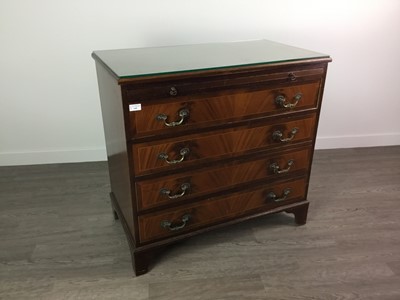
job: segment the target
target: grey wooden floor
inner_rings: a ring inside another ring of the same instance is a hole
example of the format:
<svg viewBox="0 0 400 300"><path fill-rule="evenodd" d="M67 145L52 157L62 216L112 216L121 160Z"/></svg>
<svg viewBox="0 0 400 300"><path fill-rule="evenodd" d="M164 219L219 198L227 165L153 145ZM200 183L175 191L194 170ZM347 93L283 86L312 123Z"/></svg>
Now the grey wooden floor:
<svg viewBox="0 0 400 300"><path fill-rule="evenodd" d="M172 246L159 257L149 273L137 278L133 276L127 243L120 223L113 220L108 196L109 188L106 162L10 167L0 167L0 299L188 299L192 300L203 299L372 299L400 299L400 146L393 147L316 151L309 195L311 203L308 222L305 226L295 226L292 215L280 214L264 217L199 236Z"/></svg>

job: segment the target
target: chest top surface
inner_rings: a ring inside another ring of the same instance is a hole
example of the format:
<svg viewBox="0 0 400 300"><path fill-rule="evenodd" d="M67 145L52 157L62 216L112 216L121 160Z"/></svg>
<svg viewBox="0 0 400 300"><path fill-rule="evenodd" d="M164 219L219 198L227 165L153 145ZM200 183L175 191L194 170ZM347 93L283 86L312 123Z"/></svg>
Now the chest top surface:
<svg viewBox="0 0 400 300"><path fill-rule="evenodd" d="M265 40L256 40L252 41L203 44L145 48L137 48L117 50L109 50L93 51L93 58L105 65L117 78L129 78L196 71L219 69L234 67L268 64L323 58L329 58L329 55Z"/></svg>

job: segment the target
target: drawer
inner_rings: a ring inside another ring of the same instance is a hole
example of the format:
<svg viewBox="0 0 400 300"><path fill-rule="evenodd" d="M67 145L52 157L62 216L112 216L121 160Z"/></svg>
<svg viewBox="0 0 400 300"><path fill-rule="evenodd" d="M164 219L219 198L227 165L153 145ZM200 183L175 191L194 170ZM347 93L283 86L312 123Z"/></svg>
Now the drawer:
<svg viewBox="0 0 400 300"><path fill-rule="evenodd" d="M172 170L195 163L211 162L223 158L227 158L253 151L258 151L276 147L285 147L303 141L311 141L314 136L316 121L316 114L300 119L286 119L276 123L251 127L244 126L235 128L199 134L195 134L177 138L132 145L133 157L135 162L134 166L136 175L141 175L150 172L166 170Z"/></svg>
<svg viewBox="0 0 400 300"><path fill-rule="evenodd" d="M305 149L273 154L265 157L244 161L237 161L219 166L205 168L201 170L186 172L171 176L165 176L160 179L155 179L136 182L138 210L142 210L181 201L185 201L197 197L203 196L255 181L269 179L271 181L286 175L290 175L295 172L301 171L307 174L312 150L310 147Z"/></svg>
<svg viewBox="0 0 400 300"><path fill-rule="evenodd" d="M238 120L249 119L269 115L290 113L301 110L316 108L318 101L320 81L311 83L277 88L248 91L241 90L237 91L232 90L219 95L202 96L199 100L197 95L190 97L179 97L175 100L151 102L141 102L141 111L129 111L129 122L131 136L155 133L161 134L164 130L171 133L179 130L203 127L210 125L222 124Z"/></svg>
<svg viewBox="0 0 400 300"><path fill-rule="evenodd" d="M140 242L145 242L187 232L209 225L231 220L243 216L269 210L277 207L304 200L306 191L306 178L263 187L255 190L247 191L216 198L212 198L208 200L152 214L144 215L138 217Z"/></svg>

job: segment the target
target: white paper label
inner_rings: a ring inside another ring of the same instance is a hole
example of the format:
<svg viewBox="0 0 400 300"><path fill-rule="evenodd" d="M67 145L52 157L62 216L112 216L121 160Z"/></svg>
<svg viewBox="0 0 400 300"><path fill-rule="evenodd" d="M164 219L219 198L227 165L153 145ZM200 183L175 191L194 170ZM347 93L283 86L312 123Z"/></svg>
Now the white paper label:
<svg viewBox="0 0 400 300"><path fill-rule="evenodd" d="M141 109L141 104L139 103L137 104L130 104L129 107L129 111L140 111Z"/></svg>

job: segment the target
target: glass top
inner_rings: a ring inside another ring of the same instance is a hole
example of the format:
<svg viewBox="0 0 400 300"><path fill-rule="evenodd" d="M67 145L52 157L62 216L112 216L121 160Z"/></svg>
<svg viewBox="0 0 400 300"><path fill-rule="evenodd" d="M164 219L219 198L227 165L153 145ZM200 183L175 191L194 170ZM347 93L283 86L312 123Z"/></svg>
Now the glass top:
<svg viewBox="0 0 400 300"><path fill-rule="evenodd" d="M265 40L257 40L253 41L202 44L145 48L138 48L115 50L111 50L93 51L93 57L103 62L118 78L129 78L133 77L196 71L262 64L267 64L310 59L317 58L328 58L328 55L282 44Z"/></svg>

